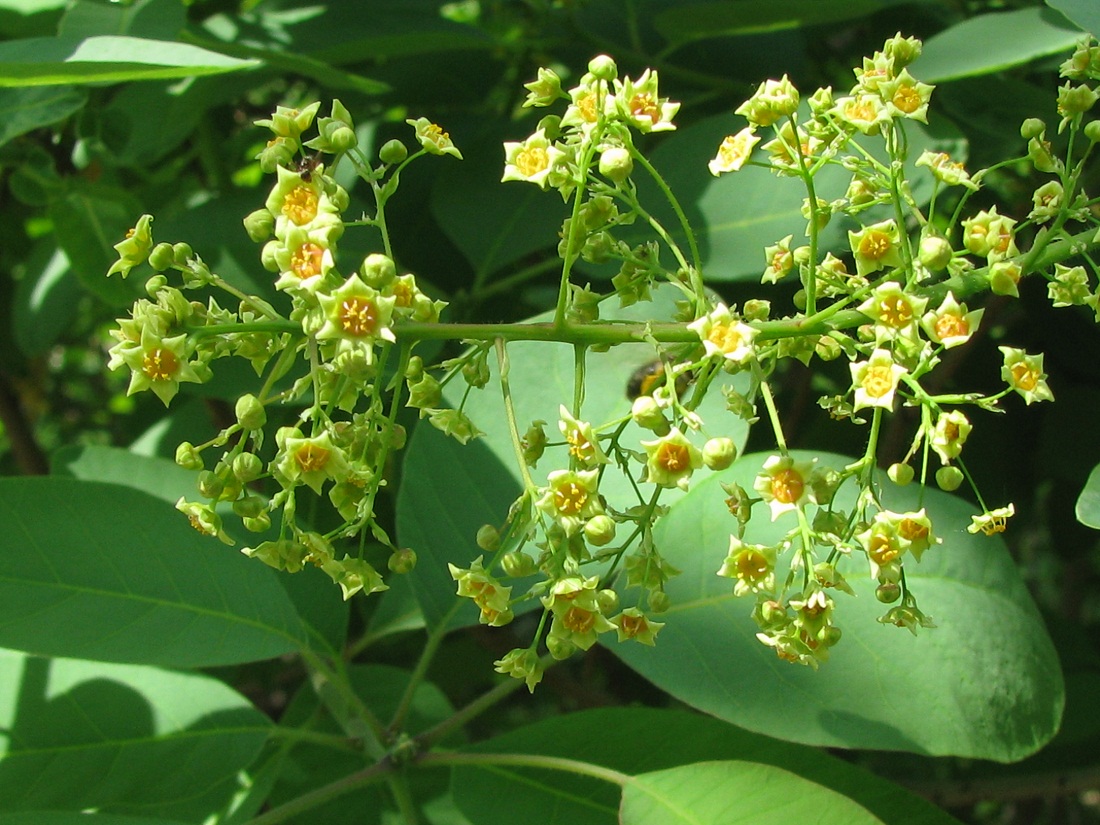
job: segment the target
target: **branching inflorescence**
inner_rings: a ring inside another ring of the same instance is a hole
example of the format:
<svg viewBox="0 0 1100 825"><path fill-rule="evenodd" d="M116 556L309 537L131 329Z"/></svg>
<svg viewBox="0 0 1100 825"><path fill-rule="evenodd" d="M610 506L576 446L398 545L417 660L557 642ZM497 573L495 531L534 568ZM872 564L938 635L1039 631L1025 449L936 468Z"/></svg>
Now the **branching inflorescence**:
<svg viewBox="0 0 1100 825"><path fill-rule="evenodd" d="M529 646L505 654L496 667L534 687L542 675L541 643L556 660L589 648L602 633L653 645L669 602L664 585L676 573L653 538L665 491L689 488L699 471L730 467L738 452L721 421L702 420L698 405L723 375L741 375L740 392L724 386L729 414L753 422L760 406L778 447L758 471L752 490L723 483L731 525L728 555L714 564L738 596L753 595L760 640L784 659L817 666L840 638L832 595L868 569L886 610L880 621L913 630L932 626L906 582L905 568L941 543L927 511L892 512L882 504L882 484L934 483L949 492L970 479L961 455L972 428L967 408L995 409L1013 392L1030 403L1052 400L1041 356L1003 345L1003 389L995 393L937 394L926 388L945 351L968 343L983 315L965 303L984 291L1013 296L1025 274L1046 278L1054 306L1085 305L1100 313L1094 278L1094 202L1081 190L1081 175L1100 133L1084 116L1098 98L1100 47L1086 43L1062 66L1058 132L1069 132L1065 158L1054 157L1039 120L1022 125L1032 166L1051 178L1034 192L1034 210L1019 222L990 208L962 217L988 170L971 173L946 154L924 152L915 164L935 181L929 204L917 203L906 175L907 121L925 121L932 89L908 73L921 43L898 35L855 70L857 82L845 96L819 89L805 103L789 79L768 80L737 111L750 125L722 141L708 168L717 177L755 164L806 184L804 244L787 235L765 250L764 284L797 277L796 311L781 316L764 299L730 307L708 292L694 234L674 196L634 142L639 135L670 130L680 105L660 96L656 71L622 79L612 58L598 56L572 89L546 68L528 85L527 106L564 108L543 118L527 140L506 143L504 179L556 190L569 206L558 249L562 272L553 322L541 324L451 324L439 322L443 306L395 266L384 211L406 165L426 154L462 157L444 130L424 119L412 120L418 150L390 140L372 164L358 146L351 116L337 100L329 117L315 118L321 105L279 110L262 124L274 133L258 160L277 180L264 206L244 219L246 229L291 307L287 314L221 280L187 244L154 244L148 215L118 247L121 276L147 262L155 272L128 319L120 319L109 365L131 369L130 393L150 389L167 405L184 382L206 382L218 357L245 357L263 382L236 402L236 422L205 444L180 444L175 460L198 473L201 501L177 503L196 528L230 543L215 505L229 505L248 531L265 532L277 518L279 535L242 551L281 571L319 565L349 596L386 589L381 574L363 558L368 537L390 548L392 572L411 570L416 553L395 543L375 516L390 457L406 442L397 416L404 405L462 444L480 434L463 406L444 403L446 384L487 385L495 358L522 489L500 526L485 525L475 538L484 555L449 567L459 595L475 601L483 624L504 625L527 603L540 602L543 616ZM781 359L848 359L852 385L820 402L835 418L868 425L865 454L839 471L791 455L769 383ZM516 420L508 377L508 344L517 340L570 342L577 352L574 397L562 400L557 426ZM630 413L602 423L584 417L585 362L590 351L628 342L649 342L658 368L640 377ZM660 282L680 291L679 318L668 324L601 323L602 302L643 303ZM906 456L876 477L882 421L901 405L920 410ZM347 226L373 226L383 246L349 274L339 264L338 243ZM348 194L332 177L339 164L350 164L373 191L375 214L347 221ZM639 173L651 176L681 225L667 228L639 199L634 180ZM781 540L768 546L746 542L746 525L763 511L792 525ZM342 522L324 534L303 526L298 507L326 495ZM432 368L413 352L424 339L462 340L466 351ZM576 264L618 264L606 294L578 284ZM814 186L821 170L839 166L851 179L844 196L826 202ZM974 489L984 511L973 517L971 532L1002 532L1014 506L988 507ZM846 250L824 250L821 230L838 219L854 221ZM221 287L238 303L235 310L187 299L182 290ZM611 501L601 492L608 473L626 474L632 498ZM265 435L272 407L301 408L297 422ZM655 240L630 245L619 228L638 222ZM950 186L962 189L949 218L936 212ZM538 582L520 594L507 582L536 574ZM840 507L838 490L854 486L854 506ZM168 284L168 271L182 274L182 289ZM359 550L338 551L353 538Z"/></svg>

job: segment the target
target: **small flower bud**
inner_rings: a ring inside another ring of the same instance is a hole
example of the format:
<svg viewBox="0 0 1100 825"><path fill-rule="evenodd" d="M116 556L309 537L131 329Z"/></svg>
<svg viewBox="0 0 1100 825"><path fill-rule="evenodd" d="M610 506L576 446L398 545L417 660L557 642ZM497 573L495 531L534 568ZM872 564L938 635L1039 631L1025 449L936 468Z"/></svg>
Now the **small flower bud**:
<svg viewBox="0 0 1100 825"><path fill-rule="evenodd" d="M807 292L803 289L798 289L792 297L792 302L795 308L800 311L805 311L807 304Z"/></svg>
<svg viewBox="0 0 1100 825"><path fill-rule="evenodd" d="M399 139L389 139L380 149L378 155L380 161L385 164L390 165L396 165L402 163L408 156L408 149Z"/></svg>
<svg viewBox="0 0 1100 825"><path fill-rule="evenodd" d="M1100 142L1100 121L1094 120L1086 124L1083 131L1085 136L1090 142L1095 143Z"/></svg>
<svg viewBox="0 0 1100 825"><path fill-rule="evenodd" d="M521 578L530 576L537 572L537 566L534 560L528 555L520 551L515 551L504 555L501 559L501 565L506 575L512 578Z"/></svg>
<svg viewBox="0 0 1100 825"><path fill-rule="evenodd" d="M537 125L537 130L541 130L545 138L549 141L557 140L561 135L561 117L557 115L547 115L540 119Z"/></svg>
<svg viewBox="0 0 1100 825"><path fill-rule="evenodd" d="M158 273L147 280L144 285L144 289L147 295L151 298L156 299L160 291L167 286L168 280L166 276L162 273Z"/></svg>
<svg viewBox="0 0 1100 825"><path fill-rule="evenodd" d="M255 480L263 473L263 462L258 456L250 452L242 452L233 459L232 466L232 472L236 479L245 484Z"/></svg>
<svg viewBox="0 0 1100 825"><path fill-rule="evenodd" d="M737 450L732 439L725 437L710 438L704 445L702 451L704 465L710 469L718 471L728 468L736 458Z"/></svg>
<svg viewBox="0 0 1100 825"><path fill-rule="evenodd" d="M1032 117L1024 120L1020 129L1020 134L1023 139L1028 140L1039 137L1045 130L1045 123L1039 118Z"/></svg>
<svg viewBox="0 0 1100 825"><path fill-rule="evenodd" d="M417 380L409 381L409 398L406 403L406 407L423 409L438 408L442 401L442 389L438 381L426 372L422 372Z"/></svg>
<svg viewBox="0 0 1100 825"><path fill-rule="evenodd" d="M893 603L900 597L901 593L900 585L894 582L886 582L878 586L875 591L876 599L882 603L887 604Z"/></svg>
<svg viewBox="0 0 1100 825"><path fill-rule="evenodd" d="M273 235L275 221L274 216L268 209L262 208L249 213L244 219L243 224L249 238L256 243L262 243Z"/></svg>
<svg viewBox="0 0 1100 825"><path fill-rule="evenodd" d="M618 593L612 589L601 589L597 594L597 605L600 611L604 616L608 616L618 611L620 602Z"/></svg>
<svg viewBox="0 0 1100 825"><path fill-rule="evenodd" d="M412 356L407 363L404 375L407 380L414 381L422 375L424 371L423 360L421 356Z"/></svg>
<svg viewBox="0 0 1100 825"><path fill-rule="evenodd" d="M204 466L201 457L192 443L184 441L178 446L175 453L175 463L182 468L189 470L201 470Z"/></svg>
<svg viewBox="0 0 1100 825"><path fill-rule="evenodd" d="M671 427L658 403L652 396L642 395L634 400L631 411L631 415L635 423L644 428L652 431L657 435L662 437L670 433Z"/></svg>
<svg viewBox="0 0 1100 825"><path fill-rule="evenodd" d="M629 177L633 170L633 161L629 151L622 147L612 147L601 153L599 161L599 172L615 183L621 183Z"/></svg>
<svg viewBox="0 0 1100 825"><path fill-rule="evenodd" d="M610 56L601 54L591 59L588 64L588 71L597 79L609 82L617 78L617 67L615 61Z"/></svg>
<svg viewBox="0 0 1100 825"><path fill-rule="evenodd" d="M943 490L949 492L957 490L961 485L964 479L962 471L953 466L943 466L937 472L935 478L938 486Z"/></svg>
<svg viewBox="0 0 1100 825"><path fill-rule="evenodd" d="M271 525L271 521L270 514L265 511L254 517L246 517L242 519L243 526L249 531L255 533L263 533L270 529Z"/></svg>
<svg viewBox="0 0 1100 825"><path fill-rule="evenodd" d="M233 502L232 507L234 513L243 518L256 518L265 510L265 503L263 499L258 496L246 496Z"/></svg>
<svg viewBox="0 0 1100 825"><path fill-rule="evenodd" d="M988 276L991 291L995 294L1019 297L1018 284L1021 277L1021 268L1019 264L1013 261L1001 261L993 264L989 269Z"/></svg>
<svg viewBox="0 0 1100 825"><path fill-rule="evenodd" d="M663 591L649 591L647 595L647 604L650 610L654 613L663 613L668 610L671 605L671 598Z"/></svg>
<svg viewBox="0 0 1100 825"><path fill-rule="evenodd" d="M577 649L575 644L567 638L560 636L548 635L545 642L548 650L552 657L559 661L567 658L573 654Z"/></svg>
<svg viewBox="0 0 1100 825"><path fill-rule="evenodd" d="M494 552L499 548L500 538L499 531L492 525L486 524L478 529L476 536L476 542L479 548L487 552Z"/></svg>
<svg viewBox="0 0 1100 825"><path fill-rule="evenodd" d="M282 244L278 241L272 240L265 244L261 251L261 264L268 272L280 272L280 267L277 258L278 251L282 248Z"/></svg>
<svg viewBox="0 0 1100 825"><path fill-rule="evenodd" d="M616 527L614 520L605 514L599 514L589 519L584 526L585 537L590 544L597 547L605 546L615 539Z"/></svg>
<svg viewBox="0 0 1100 825"><path fill-rule="evenodd" d="M222 494L224 490L224 484L222 480L214 471L205 470L200 473L197 484L197 487L201 495L208 499L218 499Z"/></svg>
<svg viewBox="0 0 1100 825"><path fill-rule="evenodd" d="M235 413L237 421L243 429L251 431L262 429L266 423L266 411L263 404L252 394L246 394L238 399L235 406Z"/></svg>
<svg viewBox="0 0 1100 825"><path fill-rule="evenodd" d="M932 271L938 271L946 267L953 255L953 251L949 242L940 235L928 234L921 237L919 251L919 262Z"/></svg>
<svg viewBox="0 0 1100 825"><path fill-rule="evenodd" d="M392 259L385 255L378 253L373 253L366 256L360 269L363 281L369 286L378 289L389 284L396 278L396 268Z"/></svg>
<svg viewBox="0 0 1100 825"><path fill-rule="evenodd" d="M532 423L521 440L524 460L528 466L534 467L543 454L547 443L547 439L544 428L545 421L537 420Z"/></svg>
<svg viewBox="0 0 1100 825"><path fill-rule="evenodd" d="M915 473L913 467L905 463L894 463L888 468L887 473L889 479L896 484L900 486L908 485L914 477Z"/></svg>
<svg viewBox="0 0 1100 825"><path fill-rule="evenodd" d="M401 548L393 552L389 557L387 563L389 570L397 574L405 574L410 572L415 568L417 560L417 554L410 548Z"/></svg>
<svg viewBox="0 0 1100 825"><path fill-rule="evenodd" d="M391 450L397 451L401 450L405 447L407 440L407 429L402 425L394 423L391 427L389 433L389 445Z"/></svg>
<svg viewBox="0 0 1100 825"><path fill-rule="evenodd" d="M192 247L187 242L179 242L173 245L173 262L178 266L185 266L194 256Z"/></svg>
<svg viewBox="0 0 1100 825"><path fill-rule="evenodd" d="M161 272L167 269L174 263L173 248L171 244L162 242L155 245L149 254L148 263L156 272Z"/></svg>
<svg viewBox="0 0 1100 825"><path fill-rule="evenodd" d="M482 357L475 357L463 364L462 371L463 377L470 386L477 388L484 387L488 382L490 378L490 374L488 364L486 359Z"/></svg>
<svg viewBox="0 0 1100 825"><path fill-rule="evenodd" d="M761 299L750 299L746 300L742 308L742 316L745 321L762 321L767 320L770 314L770 301Z"/></svg>
<svg viewBox="0 0 1100 825"><path fill-rule="evenodd" d="M354 130L349 126L345 124L335 128L327 135L328 143L334 153L344 153L357 146L357 136Z"/></svg>

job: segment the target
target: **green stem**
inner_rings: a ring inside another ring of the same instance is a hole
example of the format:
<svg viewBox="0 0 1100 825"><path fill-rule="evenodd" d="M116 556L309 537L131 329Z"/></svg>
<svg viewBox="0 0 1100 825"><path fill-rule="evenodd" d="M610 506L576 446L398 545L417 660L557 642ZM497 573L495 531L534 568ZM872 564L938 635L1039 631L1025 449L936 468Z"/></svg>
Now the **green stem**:
<svg viewBox="0 0 1100 825"><path fill-rule="evenodd" d="M390 724L388 729L395 732L400 731L411 708L415 693L423 680L437 650L449 628L450 621L464 602L456 599L447 612L429 634L416 665L409 679Z"/></svg>
<svg viewBox="0 0 1100 825"><path fill-rule="evenodd" d="M530 767L552 770L557 770L594 778L611 783L623 788L634 779L629 775L603 766L560 757L533 754L453 753L433 753L426 755L419 760L419 764L426 766L447 766L480 765Z"/></svg>
<svg viewBox="0 0 1100 825"><path fill-rule="evenodd" d="M389 762L382 761L365 769L354 773L302 795L259 816L249 820L248 825L276 825L360 788L383 781L393 769Z"/></svg>

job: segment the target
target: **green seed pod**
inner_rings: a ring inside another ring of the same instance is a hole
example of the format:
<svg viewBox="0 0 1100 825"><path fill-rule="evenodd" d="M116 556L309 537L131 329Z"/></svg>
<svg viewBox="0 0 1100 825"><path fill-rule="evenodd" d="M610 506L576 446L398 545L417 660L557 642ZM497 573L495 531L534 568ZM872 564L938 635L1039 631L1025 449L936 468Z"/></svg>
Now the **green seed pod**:
<svg viewBox="0 0 1100 825"><path fill-rule="evenodd" d="M393 572L397 574L405 574L410 572L415 568L417 560L417 554L410 548L402 548L393 552L388 559L387 564L388 568Z"/></svg>
<svg viewBox="0 0 1100 825"><path fill-rule="evenodd" d="M915 473L914 469L910 465L903 463L895 463L888 468L887 474L891 481L900 486L904 486L909 484L913 480Z"/></svg>
<svg viewBox="0 0 1100 825"><path fill-rule="evenodd" d="M946 466L940 468L937 472L935 478L938 486L943 490L949 492L957 490L961 485L964 479L962 471L953 466Z"/></svg>
<svg viewBox="0 0 1100 825"><path fill-rule="evenodd" d="M876 599L882 603L887 604L893 603L900 597L901 593L900 585L894 582L886 582L878 586L875 591Z"/></svg>
<svg viewBox="0 0 1100 825"><path fill-rule="evenodd" d="M647 603L650 610L654 613L660 614L666 612L671 605L671 598L663 591L650 591L647 595Z"/></svg>

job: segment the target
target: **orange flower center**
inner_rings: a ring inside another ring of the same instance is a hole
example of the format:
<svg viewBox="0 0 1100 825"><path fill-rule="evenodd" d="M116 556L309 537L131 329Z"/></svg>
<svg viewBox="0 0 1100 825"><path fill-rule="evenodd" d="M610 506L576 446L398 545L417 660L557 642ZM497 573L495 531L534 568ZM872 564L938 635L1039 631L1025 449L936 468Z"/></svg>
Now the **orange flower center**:
<svg viewBox="0 0 1100 825"><path fill-rule="evenodd" d="M656 456L656 464L669 473L678 473L690 466L690 452L687 445L665 442L659 446Z"/></svg>
<svg viewBox="0 0 1100 825"><path fill-rule="evenodd" d="M900 535L908 541L920 541L928 538L930 532L928 526L912 518L906 518L900 521L898 528Z"/></svg>
<svg viewBox="0 0 1100 825"><path fill-rule="evenodd" d="M341 328L348 334L355 337L361 337L371 335L375 330L378 319L377 308L374 301L356 296L345 299L340 305L338 315L338 322Z"/></svg>
<svg viewBox="0 0 1100 825"><path fill-rule="evenodd" d="M706 338L712 343L723 353L728 354L737 349L742 343L742 335L732 324L714 324Z"/></svg>
<svg viewBox="0 0 1100 825"><path fill-rule="evenodd" d="M1025 362L1019 362L1011 366L1010 370L1015 386L1024 391L1031 391L1036 388L1040 380L1040 375L1038 371L1030 367Z"/></svg>
<svg viewBox="0 0 1100 825"><path fill-rule="evenodd" d="M788 468L779 471L772 478L772 493L775 499L783 504L794 504L802 497L805 487L805 483L800 473L792 469Z"/></svg>
<svg viewBox="0 0 1100 825"><path fill-rule="evenodd" d="M582 634L589 632L595 624L595 614L592 612L573 605L565 614L562 620L565 627L573 633Z"/></svg>
<svg viewBox="0 0 1100 825"><path fill-rule="evenodd" d="M889 365L875 365L869 367L861 383L862 387L867 394L873 398L882 398L887 396L894 388L893 371Z"/></svg>
<svg viewBox="0 0 1100 825"><path fill-rule="evenodd" d="M555 488L553 497L555 508L563 515L575 515L581 511L588 499L588 491L578 483L570 481Z"/></svg>
<svg viewBox="0 0 1100 825"><path fill-rule="evenodd" d="M769 567L766 557L754 548L742 551L737 557L736 564L739 578L745 581L756 582L760 581L768 575Z"/></svg>
<svg viewBox="0 0 1100 825"><path fill-rule="evenodd" d="M319 244L308 242L301 245L292 255L290 271L302 280L319 275L320 276L324 250Z"/></svg>
<svg viewBox="0 0 1100 825"><path fill-rule="evenodd" d="M661 110L652 96L647 93L634 95L630 102L630 110L632 115L637 118L648 118L652 123L656 124L661 118Z"/></svg>
<svg viewBox="0 0 1100 825"><path fill-rule="evenodd" d="M619 625L624 634L628 637L632 638L646 631L648 627L647 620L641 616L634 616L627 614L623 614L619 620Z"/></svg>
<svg viewBox="0 0 1100 825"><path fill-rule="evenodd" d="M907 85L899 87L892 97L892 102L897 109L907 114L911 114L921 107L921 98L919 93L914 86Z"/></svg>
<svg viewBox="0 0 1100 825"><path fill-rule="evenodd" d="M876 261L881 259L891 251L893 243L889 235L884 231L873 229L868 229L859 243L859 254L864 257Z"/></svg>
<svg viewBox="0 0 1100 825"><path fill-rule="evenodd" d="M549 165L549 156L545 148L539 147L531 147L520 150L515 161L515 166L524 177L532 177L546 170Z"/></svg>
<svg viewBox="0 0 1100 825"><path fill-rule="evenodd" d="M880 533L872 537L868 553L871 559L878 565L884 565L896 559L900 554L895 538L889 535Z"/></svg>
<svg viewBox="0 0 1100 825"><path fill-rule="evenodd" d="M329 458L330 450L312 443L306 443L297 449L294 455L295 460L302 472L308 473L322 470Z"/></svg>
<svg viewBox="0 0 1100 825"><path fill-rule="evenodd" d="M179 360L173 352L165 348L157 347L146 352L142 361L142 372L151 380L159 380L163 381L170 380L179 368Z"/></svg>
<svg viewBox="0 0 1100 825"><path fill-rule="evenodd" d="M966 337L970 334L969 325L964 316L948 313L945 314L936 319L934 326L935 331L938 337L942 340L957 337Z"/></svg>
<svg viewBox="0 0 1100 825"><path fill-rule="evenodd" d="M319 200L318 192L313 188L305 186L297 186L284 197L281 212L295 225L302 226L312 221L317 215Z"/></svg>
<svg viewBox="0 0 1100 825"><path fill-rule="evenodd" d="M904 296L886 296L879 302L880 319L882 323L897 329L905 328L913 319L912 305Z"/></svg>

